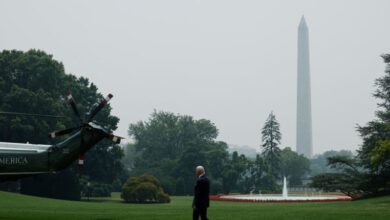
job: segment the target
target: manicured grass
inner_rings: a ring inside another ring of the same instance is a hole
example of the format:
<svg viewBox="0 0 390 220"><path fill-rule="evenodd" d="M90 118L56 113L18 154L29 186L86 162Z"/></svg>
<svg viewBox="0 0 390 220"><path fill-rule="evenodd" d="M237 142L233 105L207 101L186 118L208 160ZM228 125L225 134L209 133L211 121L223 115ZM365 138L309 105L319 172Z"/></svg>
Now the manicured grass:
<svg viewBox="0 0 390 220"><path fill-rule="evenodd" d="M121 219L144 220L171 219L178 220L191 219L191 197L171 197L172 201L170 204L126 204L121 202L116 192L112 198L102 199L98 199L92 198L91 201L82 201L78 202L48 199L21 195L12 193L0 192L0 219L38 219L36 220L53 219L59 220L66 219L97 219L102 220ZM324 219L345 220L360 220L364 219L383 220L390 220L390 196L378 198L347 202L307 203L249 203L227 202L212 202L209 211L209 218L212 220L257 220L261 219L274 220L303 220L307 219L320 220Z"/></svg>

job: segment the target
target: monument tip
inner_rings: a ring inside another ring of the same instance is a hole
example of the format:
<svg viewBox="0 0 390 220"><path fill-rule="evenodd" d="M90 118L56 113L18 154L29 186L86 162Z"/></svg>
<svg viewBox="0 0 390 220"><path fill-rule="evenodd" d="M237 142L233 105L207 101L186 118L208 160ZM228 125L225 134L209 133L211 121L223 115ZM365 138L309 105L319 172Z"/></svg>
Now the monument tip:
<svg viewBox="0 0 390 220"><path fill-rule="evenodd" d="M299 25L299 27L307 27L306 20L305 21L305 17L306 16L302 15Z"/></svg>

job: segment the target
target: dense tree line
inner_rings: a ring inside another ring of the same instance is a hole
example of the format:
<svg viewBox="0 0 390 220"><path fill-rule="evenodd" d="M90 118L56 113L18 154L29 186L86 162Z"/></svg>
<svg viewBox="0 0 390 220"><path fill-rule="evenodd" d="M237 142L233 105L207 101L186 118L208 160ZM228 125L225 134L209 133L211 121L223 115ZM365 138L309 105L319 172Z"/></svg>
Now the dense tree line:
<svg viewBox="0 0 390 220"><path fill-rule="evenodd" d="M73 116L70 108L65 101L65 97L70 91L76 99L80 114L85 114L95 102L103 97L98 91L97 86L84 77L79 78L70 74L66 74L63 64L57 61L50 55L38 50L32 50L25 52L13 50L9 51L5 50L0 53L0 111L11 112L23 112L41 114ZM21 180L21 192L29 194L59 198L80 199L80 190L84 190L84 185L80 184L89 181L93 183L110 187L113 181L117 180L123 171L120 160L123 154L120 148L108 141L102 141L86 155L86 164L83 172L78 172L73 166L56 174L47 174ZM52 131L74 126L78 123L76 118L55 120L46 118L17 116L9 117L0 116L0 141L39 144L52 144L60 141L65 137L53 140L47 139L47 134ZM112 131L116 129L119 119L111 114L111 108L108 104L95 118L97 122Z"/></svg>
<svg viewBox="0 0 390 220"><path fill-rule="evenodd" d="M184 195L192 194L195 177L194 172L195 167L200 164L204 165L211 180L211 193L226 193L235 192L248 193L252 191L275 192L282 190L278 183L282 176L287 176L295 185L302 185L301 179L309 170L309 160L297 154L288 147L282 150L278 147L281 137L277 121L272 113L263 128L263 141L264 153L257 156L255 160L248 159L244 155L240 155L236 152L229 154L227 150L227 144L216 140L219 131L212 122L204 119L197 120L189 116L172 114L174 113L154 111L147 121L140 121L129 126L129 135L134 139L134 143L127 146L127 152L131 152L132 156L126 155L125 166L129 169L132 176L138 176L144 174L150 174L156 176L160 180L161 184L169 194ZM267 136L271 134L272 138Z"/></svg>
<svg viewBox="0 0 390 220"><path fill-rule="evenodd" d="M312 185L327 190L333 190L338 189L354 197L370 196L390 193L390 54L382 56L386 65L385 75L377 79L375 83L377 88L373 96L381 101L377 104L379 108L376 112L376 118L372 121L368 122L365 126L359 126L358 131L363 140L363 144L358 151L358 155L354 157L342 156L328 157L328 165L333 168L339 170L339 173L327 173L315 176Z"/></svg>

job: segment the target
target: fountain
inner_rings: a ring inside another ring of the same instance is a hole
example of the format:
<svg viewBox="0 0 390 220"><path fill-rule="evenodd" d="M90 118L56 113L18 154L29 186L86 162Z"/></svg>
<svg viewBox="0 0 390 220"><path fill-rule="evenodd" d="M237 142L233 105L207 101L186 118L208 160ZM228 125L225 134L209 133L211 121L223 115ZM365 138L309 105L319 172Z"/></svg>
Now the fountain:
<svg viewBox="0 0 390 220"><path fill-rule="evenodd" d="M288 195L287 186L286 181L286 177L284 177L283 182L283 186L282 197L285 199L287 199Z"/></svg>
<svg viewBox="0 0 390 220"><path fill-rule="evenodd" d="M224 201L231 201L254 202L314 202L337 201L348 201L352 199L351 197L345 195L340 193L336 194L322 194L314 195L314 193L307 195L306 190L304 194L300 193L290 194L288 193L286 177L284 177L283 182L282 195L278 194L253 194L253 190L250 194L219 195L211 196L211 200Z"/></svg>

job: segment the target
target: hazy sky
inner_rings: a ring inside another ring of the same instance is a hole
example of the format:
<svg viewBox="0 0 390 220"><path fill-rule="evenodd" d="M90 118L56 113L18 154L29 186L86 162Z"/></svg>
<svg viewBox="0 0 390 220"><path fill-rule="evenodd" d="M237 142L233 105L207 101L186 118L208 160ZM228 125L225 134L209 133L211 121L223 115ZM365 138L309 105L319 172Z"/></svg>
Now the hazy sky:
<svg viewBox="0 0 390 220"><path fill-rule="evenodd" d="M300 18L304 14L309 27L311 62L313 133L314 154L331 149L356 149L361 142L355 128L357 124L363 124L373 119L377 101L372 96L374 79L383 74L384 64L379 54L390 53L390 1L369 0L279 1L242 0L232 1L195 0L121 1L14 1L1 0L0 5L0 49L12 49L27 50L31 48L41 49L51 54L65 65L66 72L87 77L96 84L102 93L114 93L114 98L111 102L113 113L120 118L119 130L115 133L127 137L128 124L147 119L154 109L191 115L198 119L205 118L215 123L220 132L219 139L231 144L246 145L258 148L261 139L260 130L269 113L273 110L280 123L283 136L282 146L292 146L295 150L297 29Z"/></svg>

